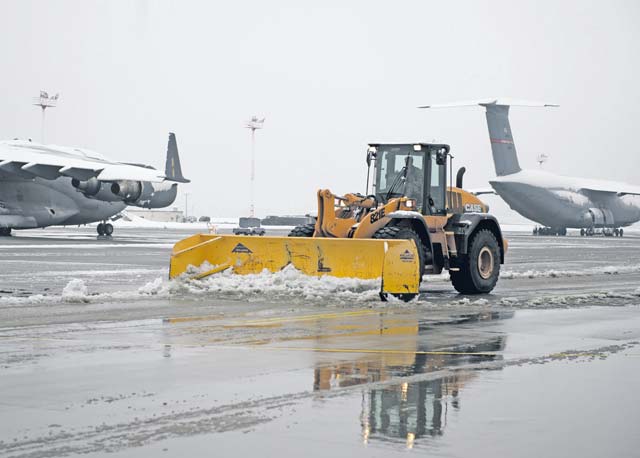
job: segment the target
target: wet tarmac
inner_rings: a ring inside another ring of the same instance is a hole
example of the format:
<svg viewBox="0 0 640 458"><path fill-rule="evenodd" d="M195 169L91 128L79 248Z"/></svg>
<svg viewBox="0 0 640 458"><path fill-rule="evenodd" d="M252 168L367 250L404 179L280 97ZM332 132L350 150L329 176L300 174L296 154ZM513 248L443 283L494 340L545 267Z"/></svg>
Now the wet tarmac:
<svg viewBox="0 0 640 458"><path fill-rule="evenodd" d="M25 231L0 243L0 457L90 456L405 456L409 454L449 457L476 456L639 456L640 387L640 238L535 237L509 233L510 253L495 293L480 298L457 295L444 276L427 277L419 301L379 303L371 283L310 281L289 272L279 276L238 279L222 277L196 286L166 281L168 256L173 242L189 234L176 231L123 229L111 240L97 240L89 228Z"/></svg>

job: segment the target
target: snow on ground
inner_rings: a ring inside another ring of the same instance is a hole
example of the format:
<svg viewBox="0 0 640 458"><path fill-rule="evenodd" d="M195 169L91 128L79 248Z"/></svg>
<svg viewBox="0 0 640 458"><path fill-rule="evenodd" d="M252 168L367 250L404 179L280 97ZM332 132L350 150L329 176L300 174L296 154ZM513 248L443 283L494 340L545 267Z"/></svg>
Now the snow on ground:
<svg viewBox="0 0 640 458"><path fill-rule="evenodd" d="M155 299L160 300L172 299L203 300L211 299L240 300L247 302L276 300L294 303L302 301L307 304L326 304L328 300L336 304L367 304L371 306L384 305L379 299L380 279L366 280L325 276L315 277L305 275L290 266L277 273L265 271L259 274L235 275L229 270L195 282L181 277L170 281L159 277L136 289L110 292L91 292L91 284L80 278L72 278L59 294L38 294L25 297L5 296L0 298L0 306L9 307L54 304L96 304ZM435 299L428 294L410 304L423 306L436 305L467 305L483 306L494 305L512 307L553 307L576 306L598 302L609 303L613 300L636 301L640 298L640 286L632 291L613 292L609 291L594 291L583 293L544 294L522 297L510 297L490 296L478 298L460 297L453 292ZM613 266L572 271L528 272L503 272L502 280L546 277L560 277L631 273L640 272L640 265L626 266ZM434 281L448 281L448 274L436 276L426 276L425 282L430 284ZM400 301L390 296L390 305L403 306Z"/></svg>
<svg viewBox="0 0 640 458"><path fill-rule="evenodd" d="M290 266L279 272L273 273L266 271L259 274L241 275L234 274L229 270L198 281L192 281L182 278L167 281L160 276L135 290L94 293L84 279L77 278L71 279L59 295L38 294L25 297L5 296L0 298L0 306L11 306L68 303L95 303L128 301L155 298L163 299L172 298L204 299L208 297L221 299L266 300L283 298L293 300L316 301L325 301L329 298L337 302L362 302L379 301L380 279L366 280L350 278L339 278L327 276L319 277L307 276Z"/></svg>
<svg viewBox="0 0 640 458"><path fill-rule="evenodd" d="M543 278L558 278L563 277L590 276L603 274L612 275L628 273L636 273L640 272L640 263L633 265L613 265L602 267L596 267L577 270L558 270L552 269L543 271L535 270L528 270L520 272L507 270L500 273L500 279Z"/></svg>

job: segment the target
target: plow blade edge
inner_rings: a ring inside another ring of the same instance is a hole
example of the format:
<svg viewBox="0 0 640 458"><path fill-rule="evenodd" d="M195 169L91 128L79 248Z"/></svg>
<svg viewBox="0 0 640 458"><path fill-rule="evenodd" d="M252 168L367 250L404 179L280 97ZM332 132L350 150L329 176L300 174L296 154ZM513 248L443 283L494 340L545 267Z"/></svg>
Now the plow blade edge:
<svg viewBox="0 0 640 458"><path fill-rule="evenodd" d="M265 270L277 272L291 265L306 275L315 276L325 275L343 278L381 279L381 292L395 294L417 294L420 280L418 253L414 242L410 240L389 240L289 237L256 237L206 234L197 234L175 244L171 258L169 278L174 278L183 274L192 279L198 279L230 269L237 274L256 274Z"/></svg>

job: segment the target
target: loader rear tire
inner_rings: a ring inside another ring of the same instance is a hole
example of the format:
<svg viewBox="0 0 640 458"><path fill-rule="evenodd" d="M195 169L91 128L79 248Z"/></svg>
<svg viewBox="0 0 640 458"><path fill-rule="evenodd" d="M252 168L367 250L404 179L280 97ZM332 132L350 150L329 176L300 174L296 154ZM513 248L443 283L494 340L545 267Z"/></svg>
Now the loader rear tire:
<svg viewBox="0 0 640 458"><path fill-rule="evenodd" d="M458 266L460 271L450 271L450 275L453 286L460 294L479 294L492 292L499 278L500 266L500 247L494 234L489 230L480 230L474 234L469 243L468 254L462 256Z"/></svg>
<svg viewBox="0 0 640 458"><path fill-rule="evenodd" d="M288 235L288 237L313 237L315 230L315 224L307 224L298 226L293 229Z"/></svg>

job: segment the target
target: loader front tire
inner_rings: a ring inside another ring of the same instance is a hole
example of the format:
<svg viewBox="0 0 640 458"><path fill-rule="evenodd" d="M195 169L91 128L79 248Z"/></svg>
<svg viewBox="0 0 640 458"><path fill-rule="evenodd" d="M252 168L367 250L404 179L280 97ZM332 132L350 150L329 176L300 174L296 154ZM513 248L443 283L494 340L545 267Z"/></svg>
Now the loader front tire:
<svg viewBox="0 0 640 458"><path fill-rule="evenodd" d="M288 237L313 237L315 230L315 223L307 224L298 226L293 229L288 235Z"/></svg>
<svg viewBox="0 0 640 458"><path fill-rule="evenodd" d="M500 266L500 248L497 240L494 234L489 230L480 230L473 235L469 243L468 252L466 255L462 255L457 267L461 270L457 271L450 270L450 275L453 286L460 294L479 294L492 292L499 278Z"/></svg>
<svg viewBox="0 0 640 458"><path fill-rule="evenodd" d="M402 239L413 240L419 255L420 277L419 282L421 282L424 271L425 259L425 248L419 235L411 227L403 226L385 226L374 233L372 237L374 239ZM392 294L397 298L405 302L409 302L419 294L411 293L401 293L399 294ZM381 293L381 297L384 302L386 299L386 293Z"/></svg>
<svg viewBox="0 0 640 458"><path fill-rule="evenodd" d="M413 240L415 244L419 255L420 277L423 275L425 267L425 248L420 237L417 232L410 227L404 226L385 226L374 233L372 237L374 239L404 239Z"/></svg>

